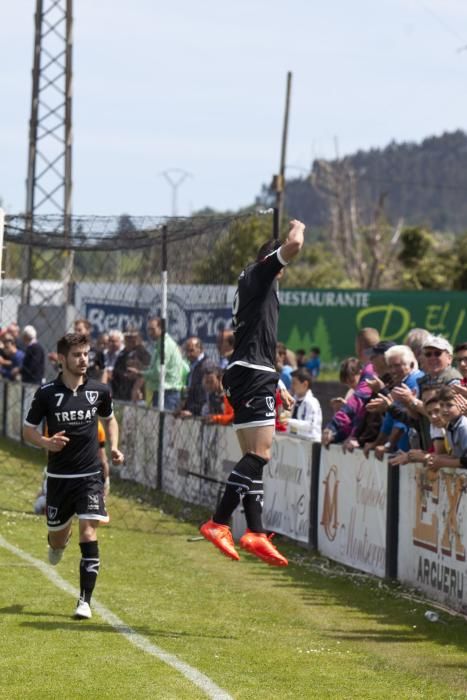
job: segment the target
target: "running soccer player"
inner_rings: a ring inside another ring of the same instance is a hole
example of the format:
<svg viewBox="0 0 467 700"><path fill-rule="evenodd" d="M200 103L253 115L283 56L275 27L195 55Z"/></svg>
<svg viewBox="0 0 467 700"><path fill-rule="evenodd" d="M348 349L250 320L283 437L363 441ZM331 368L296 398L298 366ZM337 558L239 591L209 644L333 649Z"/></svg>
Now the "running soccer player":
<svg viewBox="0 0 467 700"><path fill-rule="evenodd" d="M74 616L79 619L89 619L92 615L90 603L99 569L99 552L97 538L97 528L100 522L108 522L109 518L105 508L104 491L104 480L99 453L98 430L98 417L104 419L113 465L123 464L123 456L118 447L118 424L113 414L111 394L108 386L87 377L90 345L85 335L74 333L63 336L57 343L57 354L62 370L55 380L40 387L35 394L23 427L24 440L36 446L45 448L48 452L46 509L49 547L48 554L49 562L54 566L60 561L71 534L72 519L76 513L79 519L79 543L81 551L80 572L80 595ZM47 422L49 437L40 434L38 428L44 418Z"/></svg>
<svg viewBox="0 0 467 700"><path fill-rule="evenodd" d="M287 566L287 559L281 555L267 536L262 524L263 494L262 472L270 458L275 425L275 394L279 376L275 369L275 361L279 304L277 293L277 279L283 275L283 269L302 249L304 238L304 226L299 220L292 220L286 241L281 245L277 240L270 240L261 247L256 260L241 273L233 304L233 326L235 334L234 350L223 378L223 384L234 411L234 426L243 455L229 476L224 494L212 519L201 525L200 533L234 561L239 559L229 526L231 515L242 499L248 529L240 539L240 546L269 564L279 566ZM286 391L283 395L284 404L291 406L290 395Z"/></svg>

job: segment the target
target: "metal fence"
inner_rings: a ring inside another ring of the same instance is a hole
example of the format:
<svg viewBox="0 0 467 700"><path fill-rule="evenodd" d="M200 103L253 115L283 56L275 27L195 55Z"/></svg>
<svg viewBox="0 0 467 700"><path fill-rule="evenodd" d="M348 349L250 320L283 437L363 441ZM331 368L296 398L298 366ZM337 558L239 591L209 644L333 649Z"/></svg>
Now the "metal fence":
<svg viewBox="0 0 467 700"><path fill-rule="evenodd" d="M259 214L241 216L178 218L174 219L147 217L72 217L64 227L62 218L54 216L36 217L33 222L22 216L6 216L5 221L4 250L4 277L2 287L2 329L9 327L11 332L30 324L36 328L39 341L48 355L55 351L57 338L72 329L75 319L86 318L92 325L92 339L98 344L110 330L132 331L150 355L154 349L146 330L147 319L152 315L163 316L166 330L181 347L189 336L201 338L205 352L215 364L219 362L218 337L230 324L235 275L239 272L237 237L252 232L251 238L272 236L272 216ZM124 501L126 497L140 499L156 487L182 499L213 507L222 488L224 467L217 469L232 431L222 427L207 425L198 417L179 419L151 407L151 393L146 391L146 400L138 403L116 402L121 429L122 449L128 456L112 498L113 517L120 522L138 527L135 508ZM35 388L16 381L3 381L0 387L2 406L2 434L19 441L22 422ZM40 485L41 471L39 467L30 472L30 482L17 496L20 509L31 510L35 492ZM53 359L47 359L44 378L49 379L58 373ZM8 507L0 495L0 507ZM232 465L225 463L226 475Z"/></svg>

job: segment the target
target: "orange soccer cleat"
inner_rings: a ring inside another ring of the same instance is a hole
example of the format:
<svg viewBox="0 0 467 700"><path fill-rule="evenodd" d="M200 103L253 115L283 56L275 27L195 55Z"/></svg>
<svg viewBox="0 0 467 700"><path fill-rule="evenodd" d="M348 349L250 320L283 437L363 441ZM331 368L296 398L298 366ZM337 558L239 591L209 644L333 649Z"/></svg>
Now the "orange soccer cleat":
<svg viewBox="0 0 467 700"><path fill-rule="evenodd" d="M226 525L216 523L211 519L200 526L199 530L202 535L216 546L225 556L238 561L240 558L238 553L235 548L230 528Z"/></svg>
<svg viewBox="0 0 467 700"><path fill-rule="evenodd" d="M261 559L270 565L277 566L287 566L289 561L282 555L272 543L271 540L272 535L268 536L264 533L259 533L253 532L247 529L243 536L240 539L239 543L242 548Z"/></svg>

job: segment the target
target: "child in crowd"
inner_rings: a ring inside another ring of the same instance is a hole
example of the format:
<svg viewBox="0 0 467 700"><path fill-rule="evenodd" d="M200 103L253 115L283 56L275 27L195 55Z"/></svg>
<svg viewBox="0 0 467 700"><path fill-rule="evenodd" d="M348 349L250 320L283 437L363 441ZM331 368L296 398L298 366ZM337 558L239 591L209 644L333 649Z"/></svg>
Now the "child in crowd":
<svg viewBox="0 0 467 700"><path fill-rule="evenodd" d="M305 349L301 348L295 351L295 356L297 365L297 369L305 366L307 359Z"/></svg>
<svg viewBox="0 0 467 700"><path fill-rule="evenodd" d="M348 390L345 397L339 397L331 399L330 402L332 408L335 413L337 411L343 406L353 393L359 382L362 369L362 364L358 358L354 357L349 357L342 362L340 366L339 378L340 382L348 387Z"/></svg>
<svg viewBox="0 0 467 700"><path fill-rule="evenodd" d="M456 400L457 394L452 386L443 386L439 393L441 416L444 420L446 424L446 437L450 454L446 452L438 454L434 453L427 455L425 462L430 469L435 470L443 467L448 468L467 468L467 417L463 414L458 401Z"/></svg>
<svg viewBox="0 0 467 700"><path fill-rule="evenodd" d="M291 388L291 375L296 366L295 354L291 351L282 343L278 342L276 346L276 369L279 374L281 380L289 392Z"/></svg>
<svg viewBox="0 0 467 700"><path fill-rule="evenodd" d="M451 385L454 389L455 392L467 399L467 343L461 343L454 348L454 357L456 366L462 377L460 384L455 384Z"/></svg>
<svg viewBox="0 0 467 700"><path fill-rule="evenodd" d="M310 353L310 358L306 361L305 366L312 376L314 378L318 377L320 373L321 362L320 355L320 348L316 346L311 348Z"/></svg>
<svg viewBox="0 0 467 700"><path fill-rule="evenodd" d="M291 375L292 381L292 393L295 401L292 412L292 416L287 420L287 432L291 434L298 435L305 437L317 442L321 442L322 418L321 406L311 390L312 382L311 374L305 368L301 368L293 371Z"/></svg>
<svg viewBox="0 0 467 700"><path fill-rule="evenodd" d="M206 393L206 400L202 407L201 415L204 423L211 424L227 425L233 421L233 409L226 396L222 386L222 372L221 368L207 362L203 373L202 382L203 389Z"/></svg>
<svg viewBox="0 0 467 700"><path fill-rule="evenodd" d="M408 450L407 452L400 451L388 460L391 466L402 465L414 462L420 462L427 465L430 457L434 454L447 454L449 447L446 438L446 420L443 414L439 391L434 390L425 390L423 400L424 410L430 421L430 435L432 447L430 451L426 452L418 448Z"/></svg>

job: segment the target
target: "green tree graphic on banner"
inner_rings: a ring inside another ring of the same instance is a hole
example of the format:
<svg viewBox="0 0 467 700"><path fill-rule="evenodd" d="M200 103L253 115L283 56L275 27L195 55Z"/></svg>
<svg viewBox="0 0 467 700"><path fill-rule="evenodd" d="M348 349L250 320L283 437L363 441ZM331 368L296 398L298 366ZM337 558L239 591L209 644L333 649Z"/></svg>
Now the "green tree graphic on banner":
<svg viewBox="0 0 467 700"><path fill-rule="evenodd" d="M302 348L308 353L311 347L318 346L321 351L321 358L325 363L334 360L330 338L325 321L322 316L319 316L311 334L307 330L302 336L297 325L294 325L288 338L285 342L286 347L294 351Z"/></svg>
<svg viewBox="0 0 467 700"><path fill-rule="evenodd" d="M308 331L302 336L297 326L294 325L288 338L285 342L287 348L296 351L302 348L308 353L310 349L314 344Z"/></svg>
<svg viewBox="0 0 467 700"><path fill-rule="evenodd" d="M322 316L319 316L313 331L313 340L311 344L320 348L322 361L329 362L333 360L333 356L329 333L325 322Z"/></svg>

